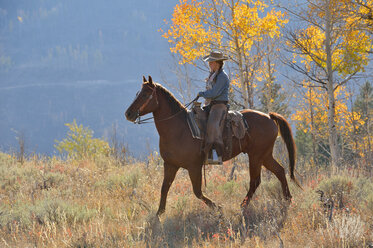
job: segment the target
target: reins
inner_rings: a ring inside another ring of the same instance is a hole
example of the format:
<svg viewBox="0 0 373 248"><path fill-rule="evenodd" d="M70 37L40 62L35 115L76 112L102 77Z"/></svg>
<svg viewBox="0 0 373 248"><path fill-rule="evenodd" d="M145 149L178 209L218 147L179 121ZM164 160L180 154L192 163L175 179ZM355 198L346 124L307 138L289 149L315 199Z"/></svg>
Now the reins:
<svg viewBox="0 0 373 248"><path fill-rule="evenodd" d="M160 120L157 120L157 122L160 122L165 121L171 119L185 110L194 102L197 100L198 100L199 96L198 96L190 102L184 106L185 107L176 113L170 116ZM155 123L155 119L154 121L148 121L154 119L154 115L153 117L146 118L142 120L141 121L141 117L139 114L140 109L139 111L138 109L138 117L136 121L133 123L138 124L142 124ZM154 93L156 92L156 86L154 86L152 93L149 97L149 99L142 105L145 106L146 106L152 98ZM157 104L158 104L158 100L157 100ZM156 95L156 100L157 98L157 96Z"/></svg>

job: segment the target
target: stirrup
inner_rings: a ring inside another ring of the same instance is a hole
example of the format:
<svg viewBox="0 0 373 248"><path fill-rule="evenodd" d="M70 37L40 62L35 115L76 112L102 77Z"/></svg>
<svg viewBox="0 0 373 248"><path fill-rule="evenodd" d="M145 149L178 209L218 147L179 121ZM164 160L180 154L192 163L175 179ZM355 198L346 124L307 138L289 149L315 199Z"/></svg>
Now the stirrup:
<svg viewBox="0 0 373 248"><path fill-rule="evenodd" d="M217 153L215 149L213 149L212 152L211 158L210 156L207 160L208 165L209 164L220 165L222 165L222 157L217 155Z"/></svg>

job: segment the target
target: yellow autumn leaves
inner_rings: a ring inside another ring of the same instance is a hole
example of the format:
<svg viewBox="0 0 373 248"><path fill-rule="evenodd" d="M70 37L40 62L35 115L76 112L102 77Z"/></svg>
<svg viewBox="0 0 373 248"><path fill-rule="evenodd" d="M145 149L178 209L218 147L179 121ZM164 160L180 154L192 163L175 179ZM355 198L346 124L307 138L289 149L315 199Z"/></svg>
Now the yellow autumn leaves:
<svg viewBox="0 0 373 248"><path fill-rule="evenodd" d="M358 30L345 30L344 32L340 31L335 37L332 37L334 46L332 53L332 69L345 76L357 71L361 71L368 63L369 59L367 51L371 50L373 47L371 39L367 34ZM293 45L293 48L302 48L301 61L306 64L313 62L319 65L319 67L326 68L326 55L324 46L325 34L321 28L312 25L298 33L297 43ZM292 44L288 43L291 47Z"/></svg>
<svg viewBox="0 0 373 248"><path fill-rule="evenodd" d="M182 59L180 61L181 64L187 63L191 63L196 59L206 54L206 52L209 48L208 44L213 43L219 43L221 39L220 33L211 32L211 28L206 28L203 21L208 15L207 10L201 3L194 0L189 1L187 0L180 0L179 4L175 6L173 16L169 30L163 34L163 37L167 39L174 46L170 48L171 52L180 54Z"/></svg>
<svg viewBox="0 0 373 248"><path fill-rule="evenodd" d="M280 35L279 29L287 22L282 12L271 10L264 14L264 10L268 7L261 0L253 1L249 0L237 1L228 1L224 0L203 2L194 0L180 0L175 7L169 28L163 35L171 45L171 52L179 54L181 57L180 63L192 63L213 49L222 49L228 54L232 54L240 52L250 53L254 41L259 41L264 34L272 37Z"/></svg>
<svg viewBox="0 0 373 248"><path fill-rule="evenodd" d="M330 0L330 13L333 25L331 34L332 56L332 69L344 76L363 70L369 61L368 52L373 49L372 38L362 27L363 24L369 22L369 20L362 18L369 14L369 7L373 7L373 0L364 1L358 0ZM296 49L301 48L301 61L306 64L311 63L315 63L322 68L326 68L326 62L325 43L326 39L325 34L325 26L319 21L309 19L310 24L305 28L298 31L297 35L298 39L293 43L288 42L287 45ZM308 11L308 17L317 16L321 21L325 16L326 11L320 11L320 6L324 6L325 2L316 0L309 2ZM365 2L363 6L357 3ZM372 18L369 23L373 24Z"/></svg>
<svg viewBox="0 0 373 248"><path fill-rule="evenodd" d="M359 24L360 28L364 29L373 34L373 0L349 0L347 1L352 3L352 8L351 12L355 13L354 14L353 16L349 17L350 19L350 23Z"/></svg>
<svg viewBox="0 0 373 248"><path fill-rule="evenodd" d="M328 121L328 102L327 95L320 88L310 87L310 83L305 83L303 87L305 93L304 97L305 101L299 101L298 109L292 116L292 120L296 121L297 130L301 130L305 133L309 132L314 134L318 140L327 139L329 134L327 125ZM360 113L349 110L346 99L351 98L350 93L347 92L345 87L342 86L337 88L334 93L336 101L335 106L335 121L338 132L345 140L345 144L349 145L359 152L361 157L364 157L364 152L357 147L352 138L351 140L351 135L364 126L365 122ZM362 148L364 144L364 140L360 140L359 142Z"/></svg>

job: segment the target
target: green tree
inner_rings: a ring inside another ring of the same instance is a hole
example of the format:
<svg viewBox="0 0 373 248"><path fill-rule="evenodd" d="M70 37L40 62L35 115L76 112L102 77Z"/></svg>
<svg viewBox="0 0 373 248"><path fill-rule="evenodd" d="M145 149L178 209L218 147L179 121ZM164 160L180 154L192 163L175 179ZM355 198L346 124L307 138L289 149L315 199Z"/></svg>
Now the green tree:
<svg viewBox="0 0 373 248"><path fill-rule="evenodd" d="M75 120L71 123L64 124L69 128L67 133L67 137L61 141L56 141L55 148L62 154L66 153L69 158L81 160L82 159L95 159L101 156L108 156L110 151L109 143L101 139L93 138L93 131L87 127L83 127L83 125L78 125Z"/></svg>
<svg viewBox="0 0 373 248"><path fill-rule="evenodd" d="M290 112L288 109L287 100L287 96L284 92L280 92L282 88L280 84L276 83L273 80L265 82L261 90L260 99L261 107L259 110L266 113L273 112L279 113L285 116L289 116Z"/></svg>
<svg viewBox="0 0 373 248"><path fill-rule="evenodd" d="M367 81L360 89L360 93L357 97L354 103L354 110L359 113L364 121L364 125L357 131L358 135L357 139L359 140L358 144L362 150L362 153L367 155L368 159L372 159L373 153L372 155L373 129L372 121L373 111L373 88L371 83Z"/></svg>
<svg viewBox="0 0 373 248"><path fill-rule="evenodd" d="M357 111L361 113L362 117L366 119L371 117L373 109L373 87L371 83L367 81L365 84L360 87L360 92L355 101L354 105Z"/></svg>

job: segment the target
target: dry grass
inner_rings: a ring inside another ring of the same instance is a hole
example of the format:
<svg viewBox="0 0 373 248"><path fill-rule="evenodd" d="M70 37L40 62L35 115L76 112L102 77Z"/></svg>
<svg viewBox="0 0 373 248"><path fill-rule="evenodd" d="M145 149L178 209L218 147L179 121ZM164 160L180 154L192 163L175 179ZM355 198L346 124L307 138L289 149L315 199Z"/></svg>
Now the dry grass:
<svg viewBox="0 0 373 248"><path fill-rule="evenodd" d="M347 170L331 172L314 171L310 173L304 170L303 183L303 191L290 182L293 200L290 206L282 200L281 187L276 179L264 170L262 183L249 206L246 219L241 214L240 204L246 194L249 180L248 168L243 161L239 162L233 181L228 181L232 165L214 166L207 167L207 185L204 189L205 194L222 207L220 211L212 211L193 195L190 181L186 171L180 170L170 190L165 214L159 219L154 216L158 206L163 175L163 169L160 159L156 156L150 156L147 162L128 161L125 167L108 157L95 162L87 161L65 161L55 158L30 158L20 165L14 157L0 152L0 247L368 247L372 244L373 184L371 178L356 170ZM332 219L328 219L328 211L320 200L316 190L323 190L328 198L335 202Z"/></svg>

